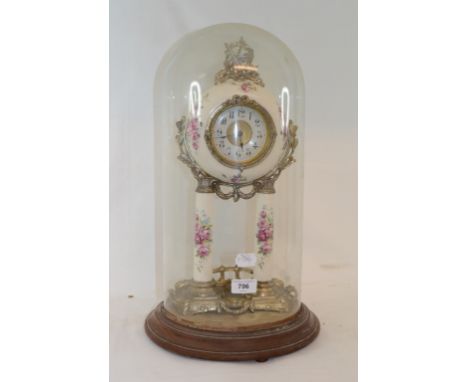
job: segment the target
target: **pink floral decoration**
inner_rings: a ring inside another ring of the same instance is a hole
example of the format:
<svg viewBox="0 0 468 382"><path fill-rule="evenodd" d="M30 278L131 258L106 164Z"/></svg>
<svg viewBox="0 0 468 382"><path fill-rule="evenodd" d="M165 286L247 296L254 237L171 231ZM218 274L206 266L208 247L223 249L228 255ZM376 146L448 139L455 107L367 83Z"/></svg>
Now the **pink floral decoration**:
<svg viewBox="0 0 468 382"><path fill-rule="evenodd" d="M194 238L196 246L196 255L202 258L208 256L210 252L211 232L212 227L207 216L202 212L201 214L197 213L195 217L195 234Z"/></svg>
<svg viewBox="0 0 468 382"><path fill-rule="evenodd" d="M241 84L241 90L246 93L250 91L251 87L250 83L246 82L245 82Z"/></svg>
<svg viewBox="0 0 468 382"><path fill-rule="evenodd" d="M235 183L239 183L241 181L242 177L242 175L240 174L236 174L238 175L234 175L231 179L231 182Z"/></svg>
<svg viewBox="0 0 468 382"><path fill-rule="evenodd" d="M257 236L258 252L261 254L266 255L272 252L273 231L273 217L271 212L267 210L264 206L259 215L257 226L258 228L256 238Z"/></svg>
<svg viewBox="0 0 468 382"><path fill-rule="evenodd" d="M191 139L193 149L198 150L199 146L199 141L198 143L200 136L199 127L199 123L198 118L193 118L188 121L187 130L187 132L189 135Z"/></svg>

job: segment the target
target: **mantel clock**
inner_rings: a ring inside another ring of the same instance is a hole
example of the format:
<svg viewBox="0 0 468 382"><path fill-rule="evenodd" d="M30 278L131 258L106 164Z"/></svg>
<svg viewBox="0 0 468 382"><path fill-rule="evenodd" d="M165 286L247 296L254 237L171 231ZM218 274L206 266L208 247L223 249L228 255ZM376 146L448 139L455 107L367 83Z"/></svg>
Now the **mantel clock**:
<svg viewBox="0 0 468 382"><path fill-rule="evenodd" d="M148 316L145 325L148 336L161 347L183 355L216 360L263 360L296 351L312 342L319 332L319 320L300 300L300 289L302 246L302 218L304 98L301 69L288 47L271 34L252 26L241 24L221 24L189 34L173 46L165 56L158 70L155 83L155 133L157 168L158 217L158 245L162 301Z"/></svg>

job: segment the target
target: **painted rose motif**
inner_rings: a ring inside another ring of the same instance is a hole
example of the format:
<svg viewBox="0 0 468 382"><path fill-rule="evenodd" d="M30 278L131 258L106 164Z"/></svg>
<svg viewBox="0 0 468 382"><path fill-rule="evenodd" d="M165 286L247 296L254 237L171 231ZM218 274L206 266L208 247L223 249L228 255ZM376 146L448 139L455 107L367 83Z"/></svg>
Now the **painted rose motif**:
<svg viewBox="0 0 468 382"><path fill-rule="evenodd" d="M199 142L200 134L199 129L200 125L198 119L199 118L193 118L188 121L187 128L187 134L190 136L193 149L198 151L199 146Z"/></svg>
<svg viewBox="0 0 468 382"><path fill-rule="evenodd" d="M266 206L264 206L260 212L258 217L257 228L257 236L256 234L258 249L258 254L263 255L267 255L272 252L273 238L273 231L274 233L273 224L273 214L271 210L268 210ZM263 263L264 262L260 261L258 266L262 267Z"/></svg>
<svg viewBox="0 0 468 382"><path fill-rule="evenodd" d="M196 252L196 256L203 258L209 255L210 251L210 244L212 240L211 231L212 226L210 223L209 219L203 211L199 212L201 213L196 213L195 220L195 236L194 236Z"/></svg>
<svg viewBox="0 0 468 382"><path fill-rule="evenodd" d="M235 175L231 178L231 182L234 183L238 183L242 180L242 176L240 172L239 174Z"/></svg>
<svg viewBox="0 0 468 382"><path fill-rule="evenodd" d="M252 90L256 90L256 87L254 86L249 82L243 82L240 86L241 90L245 93L247 93L251 91Z"/></svg>
<svg viewBox="0 0 468 382"><path fill-rule="evenodd" d="M241 170L240 168L239 173L229 177L225 174L221 174L223 179L224 179L232 183L238 184L242 182L246 181L246 179L242 174L242 168Z"/></svg>

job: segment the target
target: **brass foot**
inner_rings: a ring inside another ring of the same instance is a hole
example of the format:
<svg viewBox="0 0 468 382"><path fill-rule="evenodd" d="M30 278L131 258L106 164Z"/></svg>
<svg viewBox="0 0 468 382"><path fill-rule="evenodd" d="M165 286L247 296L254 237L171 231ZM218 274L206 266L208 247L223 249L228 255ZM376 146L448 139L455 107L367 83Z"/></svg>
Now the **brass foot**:
<svg viewBox="0 0 468 382"><path fill-rule="evenodd" d="M222 292L213 279L211 282L197 282L193 280L184 280L176 283L175 288L170 290L168 298L166 302L167 305L183 315L188 315L211 312L221 312L222 309L220 304Z"/></svg>
<svg viewBox="0 0 468 382"><path fill-rule="evenodd" d="M275 279L268 281L259 281L257 284L257 293L252 297L251 306L251 311L264 311L287 312L292 310L298 303L297 296L297 292L294 287L290 286L284 287L284 284L281 280Z"/></svg>

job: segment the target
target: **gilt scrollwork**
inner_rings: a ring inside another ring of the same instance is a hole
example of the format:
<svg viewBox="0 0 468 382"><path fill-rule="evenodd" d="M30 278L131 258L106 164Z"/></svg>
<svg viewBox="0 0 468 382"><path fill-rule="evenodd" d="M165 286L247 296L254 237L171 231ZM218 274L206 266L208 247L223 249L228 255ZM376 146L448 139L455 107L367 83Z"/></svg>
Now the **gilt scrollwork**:
<svg viewBox="0 0 468 382"><path fill-rule="evenodd" d="M275 193L274 185L283 170L295 162L294 153L298 143L297 134L297 126L291 120L283 133L285 136L283 150L284 153L275 167L270 171L261 177L252 181L242 182L228 181L219 179L212 176L203 170L191 154L187 146L186 133L187 121L186 117L182 117L176 124L178 132L176 138L179 148L179 152L178 159L189 167L193 175L198 183L196 192L203 193L215 193L220 198L224 200L233 199L234 203L240 199L250 199L257 193ZM242 173L242 167L239 172Z"/></svg>
<svg viewBox="0 0 468 382"><path fill-rule="evenodd" d="M254 55L254 51L245 41L241 36L240 41L229 43L225 43L225 53L224 68L217 73L215 77L215 84L220 84L225 82L230 79L239 82L249 81L259 86L265 86L265 85L259 74L257 66L253 64Z"/></svg>

